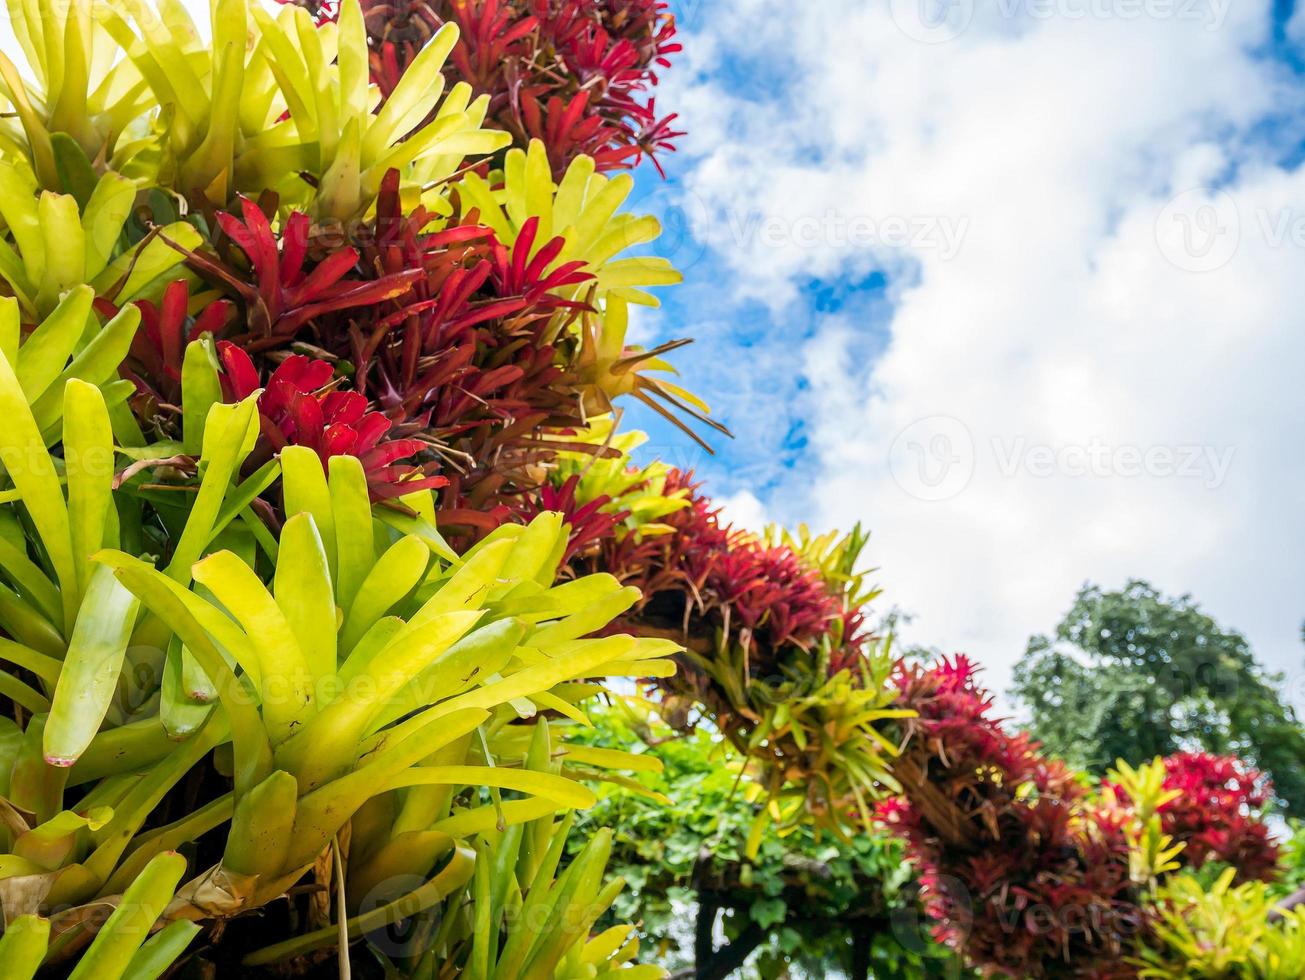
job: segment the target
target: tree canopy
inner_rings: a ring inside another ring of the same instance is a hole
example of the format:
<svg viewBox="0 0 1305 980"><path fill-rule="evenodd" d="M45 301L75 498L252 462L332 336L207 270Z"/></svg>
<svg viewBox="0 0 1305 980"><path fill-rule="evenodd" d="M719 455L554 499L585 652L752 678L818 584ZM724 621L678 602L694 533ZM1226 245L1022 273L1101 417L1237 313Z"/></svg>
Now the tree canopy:
<svg viewBox="0 0 1305 980"><path fill-rule="evenodd" d="M1241 633L1221 626L1189 596L1168 597L1143 580L1132 580L1117 592L1086 584L1052 635L1033 636L1016 669L1014 693L1029 714L1029 729L1051 753L1098 774L1121 758L1135 763L1187 749L1239 754L1271 775L1278 798L1294 814L1305 813L1305 734L1293 708L1280 695L1284 678L1264 668Z"/></svg>

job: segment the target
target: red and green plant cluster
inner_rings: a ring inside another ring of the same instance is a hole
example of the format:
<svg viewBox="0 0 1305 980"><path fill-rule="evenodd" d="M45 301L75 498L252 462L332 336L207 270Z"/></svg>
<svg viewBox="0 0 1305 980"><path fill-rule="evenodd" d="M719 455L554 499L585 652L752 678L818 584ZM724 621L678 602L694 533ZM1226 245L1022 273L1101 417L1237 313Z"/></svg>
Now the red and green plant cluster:
<svg viewBox="0 0 1305 980"><path fill-rule="evenodd" d="M643 621L659 620L668 628L680 628L700 646L721 644L740 648L745 654L749 678L778 685L790 677L794 658L815 659L827 653L826 673L841 670L865 642L862 606L850 603L843 590L822 578L821 571L787 543L776 543L729 524L691 475L672 470L666 477L665 493L682 496L687 505L663 519L672 532L652 537L627 536L606 541L599 563L623 581L637 586L642 594L640 614Z"/></svg>
<svg viewBox="0 0 1305 980"><path fill-rule="evenodd" d="M1121 817L1091 804L1088 787L1059 761L1043 758L1027 734L1009 734L994 715L992 698L977 683L975 664L962 655L931 668L902 666L896 678L901 704L919 715L904 722L905 745L896 769L905 794L882 805L879 816L905 836L921 873L927 912L936 920L936 937L964 951L969 960L992 970L1019 977L1104 976L1117 969L1127 975L1123 959L1143 923L1138 888L1130 878L1128 838Z"/></svg>
<svg viewBox="0 0 1305 980"><path fill-rule="evenodd" d="M516 145L541 140L556 175L561 176L576 157L589 156L598 172L636 167L645 156L656 162L656 153L674 149L676 114L659 115L653 93L661 69L670 68L670 57L680 51L675 21L665 0L432 0L425 2L366 0L362 3L369 35L372 77L387 97L427 41L445 24L457 24L462 34L443 72L450 86L462 81L490 99L487 124L510 133ZM327 21L339 15L334 0L292 0Z"/></svg>
<svg viewBox="0 0 1305 980"><path fill-rule="evenodd" d="M1272 785L1262 774L1235 758L1204 753L1177 753L1164 759L1165 776L1162 788L1173 797L1157 807L1163 832L1186 846L1177 859L1186 867L1199 868L1209 860L1236 868L1238 883L1249 880L1272 881L1279 871L1279 849L1264 818L1272 795Z"/></svg>
<svg viewBox="0 0 1305 980"><path fill-rule="evenodd" d="M866 625L866 608L875 596L858 567L868 537L858 529L848 536L750 532L730 525L690 474L663 466L648 470L626 469L632 478L615 493L599 494L610 482L610 469L596 477L559 471L547 505L573 503L591 530L600 520L613 521L615 534L587 535L572 564L577 574L601 571L637 588L641 597L619 625L643 635L670 638L684 646L676 676L660 679L656 686L666 720L683 731L704 718L747 758L757 787L767 799L748 849L754 850L765 827L811 821L845 836L857 819L866 820L884 787L896 787L888 761L896 749L876 728L898 714L886 682L893 661L889 644L873 636Z"/></svg>
<svg viewBox="0 0 1305 980"><path fill-rule="evenodd" d="M973 964L1007 977L1136 976L1136 944L1145 939L1155 913L1147 888L1130 867L1132 800L1116 785L1104 784L1111 792L1099 796L1087 778L1044 754L1026 732L1011 733L994 713L993 698L978 684L976 665L960 654L931 667L901 665L895 679L901 704L916 713L902 724L904 747L895 769L905 792L880 806L879 818L905 837L922 876L927 911L936 922L935 936L962 951ZM1277 868L1277 851L1263 818L1271 789L1262 775L1232 758L1182 752L1163 760L1163 780L1157 808L1162 832L1182 847L1172 868L1199 868L1209 860L1233 866L1241 879L1271 879Z"/></svg>
<svg viewBox="0 0 1305 980"><path fill-rule="evenodd" d="M637 950L626 931L589 940L589 928L618 892L601 882L611 836L601 832L554 882L570 820L553 815L593 801L557 758L603 767L613 757L553 740L545 713L580 721L593 676L640 676L677 730L705 720L746 760L753 817L742 854L754 858L770 828L827 831L845 843L878 816L905 836L940 937L984 969L1020 977L1133 975L1133 942L1149 928L1146 888L1134 871L1135 828L1122 788L1111 805L1024 734L1008 733L963 656L930 669L903 666L869 623L864 534L756 533L731 526L689 472L631 462L638 438L617 431L615 400L631 396L669 417L719 428L699 401L661 376L675 341L649 351L626 344L630 308L679 277L664 260L623 254L658 237L657 221L619 211L633 184L621 171L672 147L674 118L659 116L652 89L678 47L674 20L661 0L301 0L273 17L241 0L216 2L209 49L176 4L43 5L15 0L31 72L0 71L0 245L0 395L16 424L0 437L38 463L6 468L0 502L0 650L16 673L1 673L6 794L13 797L1 878L63 878L70 903L112 901L158 850L163 881L146 928L163 916L188 865L173 845L226 864L183 888L185 916L215 925L291 896L295 935L252 965L316 953L338 943L340 921L394 873L420 868L423 908L452 901L416 968L431 977L455 960L475 976L585 976L624 972ZM1189 868L1224 861L1249 880L1272 876L1278 856L1261 818L1271 790L1258 773L1218 756L1181 755L1166 760L1160 824ZM590 919L505 938L524 901L598 908ZM418 680L469 705L431 758ZM378 675L383 710L355 693L316 712L317 687ZM88 444L108 455L103 473L77 471ZM373 755L394 764L371 793ZM171 936L178 956L196 935L189 923ZM314 684L273 699L271 681ZM34 920L52 906L24 890ZM445 857L451 879L425 879Z"/></svg>

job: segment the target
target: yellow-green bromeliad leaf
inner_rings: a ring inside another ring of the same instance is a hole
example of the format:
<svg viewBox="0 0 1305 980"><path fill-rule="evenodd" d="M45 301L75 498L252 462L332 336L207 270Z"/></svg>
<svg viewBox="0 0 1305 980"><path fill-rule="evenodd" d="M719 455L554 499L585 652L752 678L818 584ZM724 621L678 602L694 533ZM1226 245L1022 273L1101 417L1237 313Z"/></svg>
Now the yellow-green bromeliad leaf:
<svg viewBox="0 0 1305 980"><path fill-rule="evenodd" d="M622 252L656 240L661 234L660 224L654 216L639 216L618 210L633 190L634 178L624 174L611 178L595 173L593 161L587 157L576 158L559 184L554 182L544 144L533 140L527 151L512 149L506 156L500 190L475 173L468 174L457 184L466 210L477 209L482 222L492 228L500 242L511 248L527 221L539 220L531 258L554 237L561 236L566 243L551 267L582 260L596 277L596 299L601 303L610 297L653 307L659 303L647 288L681 283L682 277L665 259L643 256L619 258ZM580 298L590 286L569 286L568 298Z"/></svg>
<svg viewBox="0 0 1305 980"><path fill-rule="evenodd" d="M582 679L665 672L676 645L627 637L584 638L634 603L637 595L604 575L583 592L573 583L552 587L567 530L555 515L542 515L532 525L501 534L453 564L420 535L402 534L373 519L366 535L349 526L363 512L344 499L354 493L365 506L366 488L357 459L334 460L328 484L312 451L288 448L282 455L287 506L299 508L282 531L271 588L238 554L220 550L194 563L193 576L202 593L129 554L107 552L98 556L144 607L173 629L210 679L230 725L236 759L235 819L227 847L232 873L261 875L255 899L276 894L306 870L351 816L378 794L401 793L413 799L448 798L450 789L471 786L516 793L552 810L591 805L591 791L558 773L534 773L438 755L440 750L490 722L496 726L533 715L542 703L571 704L553 693ZM346 553L364 564L347 610L333 568L344 569ZM251 797L283 799L269 827L269 807L250 805ZM278 854L275 868L253 855ZM521 618L506 612L530 608ZM331 533L321 533L318 513Z"/></svg>
<svg viewBox="0 0 1305 980"><path fill-rule="evenodd" d="M120 306L134 299L152 297L168 282L184 274L181 253L167 244L164 237L188 249L200 244L199 232L185 222L172 222L161 228L161 235L149 235L141 228L136 245L124 246L124 230L130 221L137 194L136 184L112 170L98 177L83 204L75 196L42 189L23 160L0 159L0 216L6 229L0 237L0 275L20 304L26 322L38 322L55 311L69 291L89 286L97 296L107 296ZM87 344L78 334L79 349Z"/></svg>
<svg viewBox="0 0 1305 980"><path fill-rule="evenodd" d="M300 203L321 220L347 221L362 216L373 203L387 171L398 169L408 187L431 184L452 174L466 157L490 154L509 144L508 134L480 128L488 108L488 95L472 101L470 86L459 84L444 98L443 64L458 40L458 26L448 23L431 38L404 73L392 94L381 105L378 92L369 86L366 26L358 0L343 0L335 31L318 30L306 10L289 4L274 17L259 7L253 9L270 70L286 103L294 135L274 129L252 141L237 165L241 186L286 172L306 171L318 177L317 185L279 183L288 200ZM448 212L441 200L435 210Z"/></svg>

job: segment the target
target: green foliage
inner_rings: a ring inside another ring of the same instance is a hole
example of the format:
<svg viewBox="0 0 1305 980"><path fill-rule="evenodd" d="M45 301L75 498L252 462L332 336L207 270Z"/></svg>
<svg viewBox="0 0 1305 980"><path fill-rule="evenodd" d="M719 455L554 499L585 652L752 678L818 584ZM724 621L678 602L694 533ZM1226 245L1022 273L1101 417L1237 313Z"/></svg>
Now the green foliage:
<svg viewBox="0 0 1305 980"><path fill-rule="evenodd" d="M613 906L617 921L638 921L652 960L672 967L693 962L693 931L684 924L702 898L730 911L725 920L726 935L734 940L753 922L766 932L751 975L773 978L789 967L817 977L850 967L850 936L855 929L873 932L872 955L875 968L895 977L923 977L948 954L934 946L908 951L894 937L889 917L901 912L913 913L911 867L905 862L903 845L890 835L868 830L843 843L805 823L781 834L769 828L756 842L756 857L745 856L760 807L739 777L742 763L726 742L702 729L677 737L633 702L623 702L595 719L599 724L583 740L595 746L636 751L647 761L635 779L611 783L601 791L599 804L578 819L580 831L603 826L615 828L612 866L631 886ZM584 833L571 846L580 847Z"/></svg>
<svg viewBox="0 0 1305 980"><path fill-rule="evenodd" d="M1287 891L1305 888L1305 821L1294 820L1289 823L1289 834L1284 838L1281 854L1281 864L1283 871L1281 882L1282 888Z"/></svg>
<svg viewBox="0 0 1305 980"><path fill-rule="evenodd" d="M121 900L93 935L78 922L62 922L54 932L51 920L32 913L12 916L0 940L0 974L8 980L31 980L45 961L54 961L90 941L70 975L70 980L152 980L161 975L178 957L201 928L193 923L177 919L155 931L187 866L183 856L168 851L154 856L122 895Z"/></svg>
<svg viewBox="0 0 1305 980"><path fill-rule="evenodd" d="M1198 747L1214 753L1239 755L1271 776L1277 796L1296 814L1305 808L1305 732L1293 709L1278 696L1282 679L1263 670L1242 634L1222 628L1188 597L1168 598L1146 583L1134 580L1118 593L1085 586L1051 638L1034 636L1016 669L1015 694L1031 715L1030 731L1055 755L1100 774L1119 757L1134 763ZM1057 642L1071 646L1072 652L1056 648Z"/></svg>
<svg viewBox="0 0 1305 980"><path fill-rule="evenodd" d="M805 525L801 525L796 533L774 524L766 530L766 538L771 546L786 546L817 571L832 591L844 596L846 604L853 608L866 606L882 594L882 589L867 582L874 570L862 567L861 557L870 541L870 535L859 523L849 532L841 536L836 530L817 536Z"/></svg>
<svg viewBox="0 0 1305 980"><path fill-rule="evenodd" d="M1157 918L1136 963L1144 980L1296 980L1305 974L1305 908L1299 908L1276 922L1269 921L1276 902L1269 886L1256 881L1233 887L1234 869L1227 869L1208 888L1197 876L1181 875L1171 878L1157 893Z"/></svg>
<svg viewBox="0 0 1305 980"><path fill-rule="evenodd" d="M91 173L79 196L43 190L23 161L0 160L0 215L13 241L0 240L0 277L21 306L25 321L34 322L50 316L69 291L91 287L96 295L111 295L119 303L152 296L167 281L183 276L181 255L160 237L148 235L129 220L138 194L134 183L111 170L98 177ZM161 235L185 247L194 247L201 241L196 230L181 221L164 225ZM66 150L69 156L81 154L75 146Z"/></svg>
<svg viewBox="0 0 1305 980"><path fill-rule="evenodd" d="M250 0L216 0L211 9L212 44L206 46L184 6L171 0L155 5L119 0L94 5L88 0L48 5L30 0L9 0L27 69L25 73L7 58L0 62L0 97L14 106L17 125L7 120L0 142L9 154L29 162L42 188L71 192L74 180L59 155L61 139L79 149L84 159L123 173L138 183L163 185L221 207L240 191L256 196L271 188L323 220L348 221L361 217L374 200L386 171L398 168L415 199L421 186L450 177L466 155L490 153L510 143L508 134L481 129L488 98L471 102L469 85L457 85L444 100L442 66L457 39L457 27L449 25L427 44L383 107L369 77L366 31L358 0L341 3L340 23L318 29L306 10L288 5L275 17Z"/></svg>
<svg viewBox="0 0 1305 980"><path fill-rule="evenodd" d="M1108 782L1103 795L1111 807L1118 807L1125 816L1125 826L1129 841L1130 875L1133 881L1143 886L1154 887L1161 877L1179 868L1180 864L1175 860L1184 849L1184 843L1175 844L1171 836L1163 833L1159 809L1180 795L1178 790L1164 790L1165 767L1162 759L1156 759L1135 769L1121 759L1107 775ZM1114 790L1117 785L1123 796Z"/></svg>
<svg viewBox="0 0 1305 980"><path fill-rule="evenodd" d="M556 818L552 808L530 799L504 801L493 788L481 807L447 813L454 794L443 792L375 796L353 824L349 859L351 911L350 932L377 933L383 940L368 945L389 973L424 979L446 976L455 963L468 980L524 980L541 977L576 980L619 974L626 980L654 980L665 975L659 967L634 964L640 945L630 925L615 925L595 935L593 927L625 885L605 875L611 848L611 831L595 832L572 861L559 871L575 815ZM566 746L552 737L547 721L526 729L503 729L481 746L493 743L506 770L487 784L520 785L564 779ZM334 926L296 937L245 957L247 966L274 964L330 947L338 937ZM405 896L397 885L442 855L452 855L443 871L419 890ZM429 907L436 913L411 919L409 940L395 950L382 929ZM466 738L459 747L437 751L442 762L465 752ZM404 829L423 825L431 814L446 816L429 830Z"/></svg>
<svg viewBox="0 0 1305 980"><path fill-rule="evenodd" d="M360 460L336 456L327 471L311 449L292 447L242 483L238 476L259 428L253 401L208 408L201 458L170 493L135 487L113 491L115 453L109 411L99 387L73 378L65 383L58 454L50 452L27 398L37 371L58 372L64 355L46 359L30 349L55 342L35 334L19 352L17 372L0 351L0 400L10 424L0 431L0 449L12 487L0 504L0 521L41 545L32 555L7 536L0 624L15 639L0 641L0 655L15 668L1 677L4 693L29 712L24 725L5 719L4 795L11 810L0 855L0 882L23 881L3 893L9 916L57 913L60 930L86 916L83 906L128 893L154 859L224 827L220 861L185 884L169 908L168 921L223 917L271 903L313 870L370 800L388 800L389 820L372 821L343 878L340 911L356 912L355 929L435 904L472 879L475 835L592 804L595 796L570 773L535 759L503 765L527 729L513 724L545 707L578 717L590 676L665 674L674 643L617 636L590 640L596 610L619 611L637 598L607 575L552 586L567 537L560 517L543 513L530 526L506 525L462 557L452 553L433 527L430 491L405 498L407 511L372 509ZM170 822L160 823L155 811L218 748L227 753L232 784ZM276 537L237 522L250 503L278 477L289 518ZM170 547L157 561L119 549L146 522L170 527ZM258 964L338 942L332 926L251 956ZM376 908L358 907L399 869L423 882Z"/></svg>

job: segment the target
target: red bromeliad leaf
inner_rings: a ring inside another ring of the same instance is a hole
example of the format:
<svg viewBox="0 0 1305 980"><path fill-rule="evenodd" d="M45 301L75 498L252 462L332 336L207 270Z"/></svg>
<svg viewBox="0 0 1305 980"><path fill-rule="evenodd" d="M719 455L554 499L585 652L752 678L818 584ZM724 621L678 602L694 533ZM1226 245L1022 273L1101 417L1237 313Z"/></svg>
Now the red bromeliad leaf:
<svg viewBox="0 0 1305 980"><path fill-rule="evenodd" d="M231 290L244 302L246 334L237 338L246 349L256 352L286 345L299 331L316 318L382 303L406 295L424 274L421 268L406 268L378 277L363 276L358 269L359 252L351 246L338 246L314 257L312 220L304 213L292 212L278 235L256 203L241 197L241 218L225 212L217 214L217 223L228 239L243 254L247 268L198 252L187 252L189 264L214 285Z"/></svg>
<svg viewBox="0 0 1305 980"><path fill-rule="evenodd" d="M515 501L514 515L527 524L542 512L562 513L565 524L570 528L568 542L562 564L567 565L582 554L591 554L606 541L615 537L616 528L630 516L630 511L604 511L613 499L607 496L600 496L584 504L578 503L576 495L581 481L580 475L572 475L560 487L545 483L536 495L523 495Z"/></svg>
<svg viewBox="0 0 1305 980"><path fill-rule="evenodd" d="M533 215L523 225L511 250L494 240L491 245L492 279L499 295L521 297L525 304L534 306L540 315L547 315L559 309L583 311L592 309L587 304L560 298L554 292L595 280L594 275L583 271L586 263L580 260L565 263L550 272L549 268L565 246L565 239L559 236L544 244L532 258L531 254L538 234L539 218Z"/></svg>
<svg viewBox="0 0 1305 980"><path fill-rule="evenodd" d="M193 317L190 312L191 299L189 286L185 281L179 280L167 285L158 304L148 300L134 301L141 314L141 322L120 373L137 387L137 395L133 400L133 407L142 421L156 424L166 431L171 429L180 410L182 370L186 346L207 333L220 338L233 320L234 305L225 299L207 302ZM96 301L97 311L106 318L117 314L118 308L102 297Z"/></svg>
<svg viewBox="0 0 1305 980"><path fill-rule="evenodd" d="M404 463L428 448L420 439L386 439L394 423L379 412L369 411L366 398L357 392L333 389L334 371L329 363L298 355L289 356L262 385L259 371L246 351L227 341L217 347L225 374L223 380L227 396L233 400L245 399L264 387L258 403L267 456L291 445L308 447L318 454L324 465L332 456L354 455L362 462L374 500L387 499L426 489L438 489L449 485L446 478L428 475L429 465Z"/></svg>

